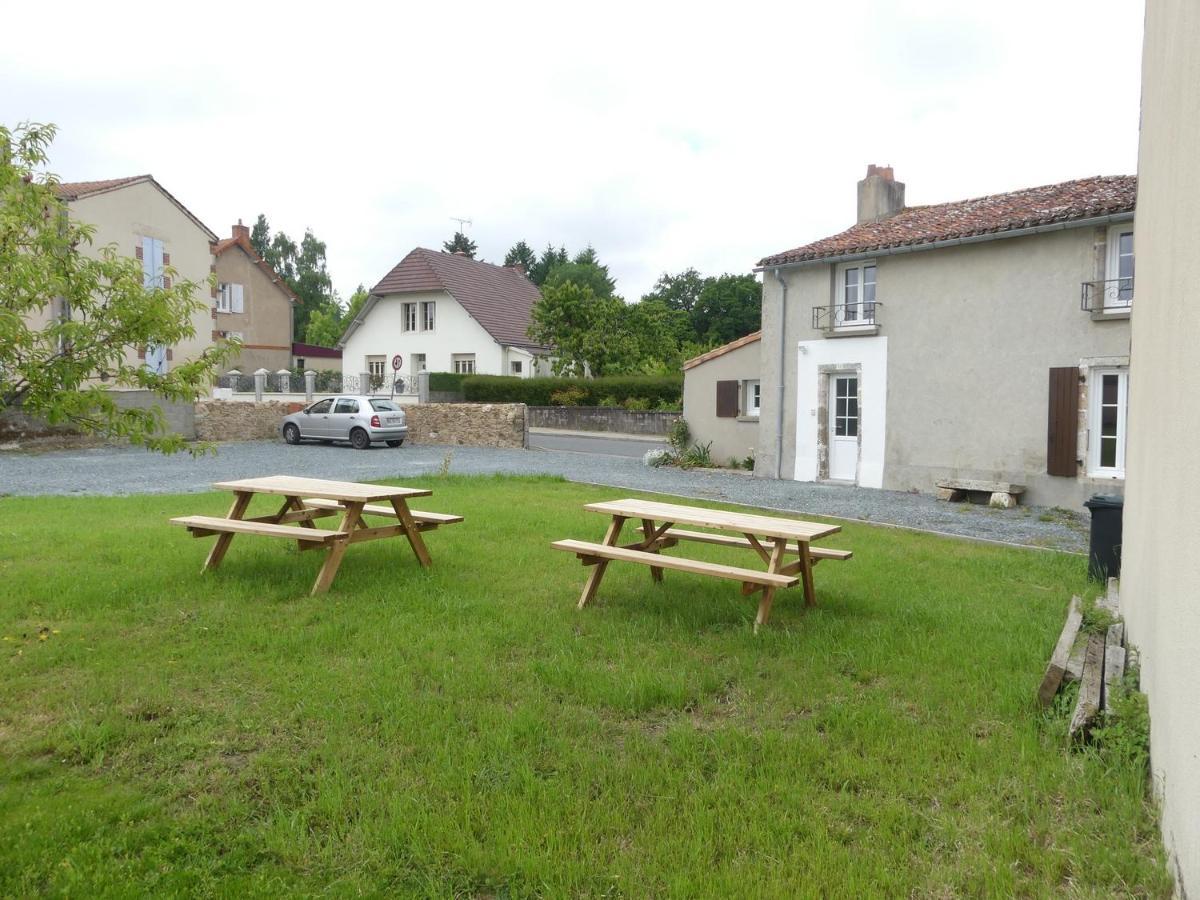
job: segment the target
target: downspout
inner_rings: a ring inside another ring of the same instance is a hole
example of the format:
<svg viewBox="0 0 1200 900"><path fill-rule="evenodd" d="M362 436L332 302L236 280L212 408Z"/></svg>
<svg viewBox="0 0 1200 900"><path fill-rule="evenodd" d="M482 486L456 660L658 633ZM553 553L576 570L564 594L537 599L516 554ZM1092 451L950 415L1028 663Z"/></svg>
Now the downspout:
<svg viewBox="0 0 1200 900"><path fill-rule="evenodd" d="M787 309L788 288L787 283L781 274L781 270L777 266L772 271L781 288L779 339L779 377L776 407L776 446L774 479L780 479L782 471L782 456L784 444L783 434L784 414L785 382Z"/></svg>

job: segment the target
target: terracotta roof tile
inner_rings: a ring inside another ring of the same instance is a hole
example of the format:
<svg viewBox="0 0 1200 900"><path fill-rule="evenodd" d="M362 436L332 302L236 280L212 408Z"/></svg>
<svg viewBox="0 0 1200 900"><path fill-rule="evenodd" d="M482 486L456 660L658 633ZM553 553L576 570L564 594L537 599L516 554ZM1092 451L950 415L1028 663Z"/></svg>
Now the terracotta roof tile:
<svg viewBox="0 0 1200 900"><path fill-rule="evenodd" d="M235 246L244 251L250 259L293 304L298 303L300 298L281 277L272 266L258 255L249 239L245 234L222 239L211 244L211 251L216 258Z"/></svg>
<svg viewBox="0 0 1200 900"><path fill-rule="evenodd" d="M141 175L122 178L80 182L62 182L55 185L56 193L60 199L70 201L94 194L100 193L141 181L153 180L151 175Z"/></svg>
<svg viewBox="0 0 1200 900"><path fill-rule="evenodd" d="M684 362L681 367L686 370L724 355L742 347L760 340L762 334L760 330L737 339Z"/></svg>
<svg viewBox="0 0 1200 900"><path fill-rule="evenodd" d="M433 291L445 291L453 296L467 311L499 344L541 349L527 334L533 306L541 297L539 290L526 276L515 269L475 260L465 256L418 248L411 252L372 289L371 294L376 296Z"/></svg>
<svg viewBox="0 0 1200 900"><path fill-rule="evenodd" d="M1089 178L948 203L907 208L882 221L858 224L838 234L761 259L758 265L765 267L863 253L868 253L986 234L996 234L1024 228L1129 212L1136 208L1137 176L1097 176Z"/></svg>

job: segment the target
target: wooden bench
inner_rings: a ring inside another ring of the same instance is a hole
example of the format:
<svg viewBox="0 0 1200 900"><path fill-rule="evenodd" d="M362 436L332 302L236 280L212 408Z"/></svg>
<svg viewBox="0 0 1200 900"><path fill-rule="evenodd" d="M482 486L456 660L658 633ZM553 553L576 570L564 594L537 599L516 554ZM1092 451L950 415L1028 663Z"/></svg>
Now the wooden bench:
<svg viewBox="0 0 1200 900"><path fill-rule="evenodd" d="M196 538L221 533L242 533L298 540L323 544L347 536L344 532L324 530L312 527L300 527L259 521L196 515L172 518L170 523L186 527Z"/></svg>
<svg viewBox="0 0 1200 900"><path fill-rule="evenodd" d="M685 540L743 549L754 549L754 545L748 539L712 533L670 528L661 536L665 539ZM853 557L853 551L818 547L809 547L809 552L814 564L821 559L847 560ZM788 553L798 555L800 549L788 547ZM639 531L646 533L644 525ZM663 546L671 546L664 543Z"/></svg>
<svg viewBox="0 0 1200 900"><path fill-rule="evenodd" d="M675 570L741 582L745 585L779 588L789 588L799 583L799 577L794 575L784 575L689 559L664 556L657 553L622 547L569 539L552 542L553 548L575 553L585 565L596 565L603 559L643 564L652 568Z"/></svg>
<svg viewBox="0 0 1200 900"><path fill-rule="evenodd" d="M410 514L416 523L433 527L464 522L464 516L411 510ZM344 511L345 507L336 501L314 498L306 498L301 501L306 508L321 511L315 517L337 514ZM394 507L368 504L362 508L361 515L373 515L397 518L397 514Z"/></svg>
<svg viewBox="0 0 1200 900"><path fill-rule="evenodd" d="M1025 486L1011 483L969 479L948 479L935 482L938 488L937 499L955 502L971 499L971 495L988 494L988 504L993 507L1002 508L1011 508L1018 505L1019 496L1026 490Z"/></svg>

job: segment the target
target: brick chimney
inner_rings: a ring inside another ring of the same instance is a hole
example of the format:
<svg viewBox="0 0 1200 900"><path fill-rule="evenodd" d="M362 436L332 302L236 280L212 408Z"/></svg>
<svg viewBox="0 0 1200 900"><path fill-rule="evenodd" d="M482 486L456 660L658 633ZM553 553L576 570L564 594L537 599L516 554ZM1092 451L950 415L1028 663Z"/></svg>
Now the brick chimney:
<svg viewBox="0 0 1200 900"><path fill-rule="evenodd" d="M891 217L905 208L905 184L895 181L892 167L869 164L865 178L857 183L857 223L874 222Z"/></svg>
<svg viewBox="0 0 1200 900"><path fill-rule="evenodd" d="M509 267L516 272L521 275L525 275L526 271L524 265L520 263L517 263Z"/></svg>
<svg viewBox="0 0 1200 900"><path fill-rule="evenodd" d="M242 224L242 220L240 218L237 224L232 227L232 236L234 240L241 241L243 238L248 245L250 238L250 228Z"/></svg>

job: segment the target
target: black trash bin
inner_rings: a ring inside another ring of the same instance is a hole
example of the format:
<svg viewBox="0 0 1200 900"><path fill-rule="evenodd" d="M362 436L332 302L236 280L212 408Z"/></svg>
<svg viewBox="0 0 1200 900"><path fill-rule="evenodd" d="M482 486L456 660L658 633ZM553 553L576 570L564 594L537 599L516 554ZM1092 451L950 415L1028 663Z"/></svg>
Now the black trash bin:
<svg viewBox="0 0 1200 900"><path fill-rule="evenodd" d="M1091 511L1091 524L1088 574L1090 579L1104 581L1109 577L1118 577L1120 573L1120 561L1123 519L1123 496L1096 494L1083 504Z"/></svg>

